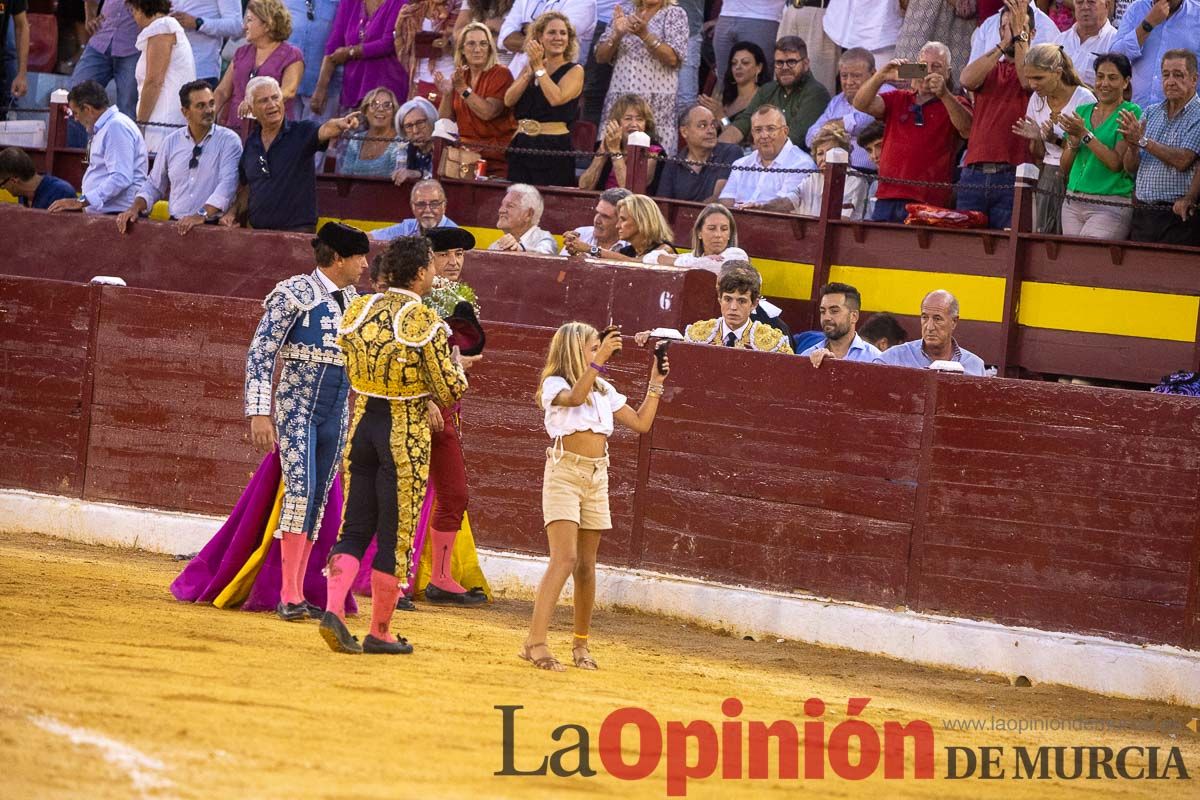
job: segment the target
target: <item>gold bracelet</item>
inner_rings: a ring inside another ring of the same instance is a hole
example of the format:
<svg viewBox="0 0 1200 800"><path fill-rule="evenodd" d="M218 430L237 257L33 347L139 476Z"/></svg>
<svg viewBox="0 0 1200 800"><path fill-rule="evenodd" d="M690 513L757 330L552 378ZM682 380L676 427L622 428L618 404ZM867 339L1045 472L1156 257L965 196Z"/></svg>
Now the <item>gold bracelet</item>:
<svg viewBox="0 0 1200 800"><path fill-rule="evenodd" d="M647 391L647 396L660 397L664 394L664 388L662 384L649 384Z"/></svg>

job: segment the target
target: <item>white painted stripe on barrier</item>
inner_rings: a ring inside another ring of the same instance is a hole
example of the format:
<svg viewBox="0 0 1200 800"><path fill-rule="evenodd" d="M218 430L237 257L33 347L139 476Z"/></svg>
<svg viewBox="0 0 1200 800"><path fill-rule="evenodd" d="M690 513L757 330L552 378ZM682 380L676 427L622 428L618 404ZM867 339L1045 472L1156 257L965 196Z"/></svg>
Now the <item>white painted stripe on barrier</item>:
<svg viewBox="0 0 1200 800"><path fill-rule="evenodd" d="M916 663L1003 675L1011 679L1021 674L1035 683L1054 683L1110 695L1200 706L1200 653L1164 645L1142 646L1099 637L1045 631L986 622L887 609L848 602L711 583L684 577L601 565L598 569L597 602L604 607L628 607L691 621L745 635L770 636L891 657ZM0 530L50 535L88 543L135 547L161 553L197 552L224 521L217 517L101 503L14 490L0 490ZM545 558L480 550L481 565L496 592L529 599L545 567Z"/></svg>

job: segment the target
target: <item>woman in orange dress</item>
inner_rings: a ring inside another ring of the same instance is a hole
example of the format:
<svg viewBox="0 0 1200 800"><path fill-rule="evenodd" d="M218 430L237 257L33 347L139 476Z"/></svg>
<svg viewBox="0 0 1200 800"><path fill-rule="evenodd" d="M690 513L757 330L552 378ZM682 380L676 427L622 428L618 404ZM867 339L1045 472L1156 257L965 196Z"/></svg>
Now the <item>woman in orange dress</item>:
<svg viewBox="0 0 1200 800"><path fill-rule="evenodd" d="M512 73L497 61L497 48L489 28L484 23L474 22L464 26L453 55L455 69L451 77L436 72L435 77L441 97L440 118L455 120L457 124L461 143L465 147L477 150L487 163L487 176L502 178L507 174L505 151L516 130L516 122L512 109L504 106L504 94L513 81Z"/></svg>

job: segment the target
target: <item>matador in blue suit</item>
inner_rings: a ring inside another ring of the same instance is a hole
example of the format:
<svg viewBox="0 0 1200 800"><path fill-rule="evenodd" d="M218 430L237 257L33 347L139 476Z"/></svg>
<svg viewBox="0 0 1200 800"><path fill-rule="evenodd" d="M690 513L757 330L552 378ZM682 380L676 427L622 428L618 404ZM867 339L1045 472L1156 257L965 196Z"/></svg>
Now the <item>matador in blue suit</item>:
<svg viewBox="0 0 1200 800"><path fill-rule="evenodd" d="M264 301L265 311L249 348L246 367L245 406L255 444L265 449L278 442L284 489L278 526L273 535L281 540L282 581L277 615L289 622L321 614L303 596L304 574L320 527L328 495L341 459L347 433L349 383L336 337L344 309L358 296L354 286L368 263L369 240L363 231L333 221L324 225L312 241L317 267L312 273L294 276L278 283ZM281 363L278 385L272 394L272 380L277 358Z"/></svg>

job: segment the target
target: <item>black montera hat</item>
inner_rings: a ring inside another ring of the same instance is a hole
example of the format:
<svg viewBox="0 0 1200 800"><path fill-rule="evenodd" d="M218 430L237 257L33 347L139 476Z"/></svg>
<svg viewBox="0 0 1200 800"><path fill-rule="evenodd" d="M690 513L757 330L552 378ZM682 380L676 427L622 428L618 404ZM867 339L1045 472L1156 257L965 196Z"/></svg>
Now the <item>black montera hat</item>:
<svg viewBox="0 0 1200 800"><path fill-rule="evenodd" d="M444 226L429 229L424 232L424 236L430 240L432 252L443 252L454 249L460 249L469 250L474 248L476 244L475 237L468 231L461 228Z"/></svg>
<svg viewBox="0 0 1200 800"><path fill-rule="evenodd" d="M359 229L337 222L331 221L322 226L317 235L311 242L314 249L319 243L323 243L336 252L340 257L345 258L357 255L367 255L370 250L370 243L366 234Z"/></svg>

